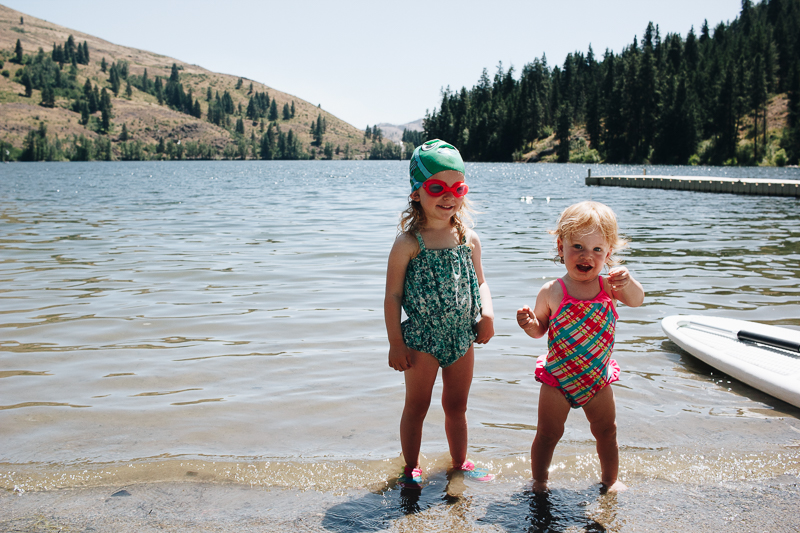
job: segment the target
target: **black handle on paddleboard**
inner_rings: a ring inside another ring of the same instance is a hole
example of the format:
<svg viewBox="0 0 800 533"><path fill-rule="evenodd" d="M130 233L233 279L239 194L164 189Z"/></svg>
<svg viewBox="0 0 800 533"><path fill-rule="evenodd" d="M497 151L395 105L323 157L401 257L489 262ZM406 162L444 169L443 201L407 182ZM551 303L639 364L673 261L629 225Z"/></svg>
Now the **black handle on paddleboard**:
<svg viewBox="0 0 800 533"><path fill-rule="evenodd" d="M800 342L797 342L773 337L757 333L740 330L737 334L738 339L749 341L784 349L796 352L800 352Z"/></svg>

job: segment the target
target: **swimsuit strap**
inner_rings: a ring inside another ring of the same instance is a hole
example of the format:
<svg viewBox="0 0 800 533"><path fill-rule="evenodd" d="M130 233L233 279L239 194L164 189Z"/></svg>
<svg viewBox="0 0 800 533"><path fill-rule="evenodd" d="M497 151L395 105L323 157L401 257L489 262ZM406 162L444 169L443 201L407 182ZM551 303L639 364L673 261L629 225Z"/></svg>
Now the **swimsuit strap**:
<svg viewBox="0 0 800 533"><path fill-rule="evenodd" d="M589 300L580 300L576 299L569 294L565 284L561 278L557 278L557 280L560 284L562 288L563 292L562 300L568 298L578 301L591 303L592 302L602 301L606 299L606 298L611 299L605 291L603 285L603 280L602 276L598 276L599 283L600 289L599 293L593 298Z"/></svg>
<svg viewBox="0 0 800 533"><path fill-rule="evenodd" d="M420 248L420 250L421 252L425 250L425 245L420 233L416 231L415 235L418 241Z"/></svg>
<svg viewBox="0 0 800 533"><path fill-rule="evenodd" d="M603 288L602 276L599 276L600 284L600 291L592 300L579 300L571 296L568 292L565 284L561 278L557 278L557 280L561 285L563 292L562 299L558 308L551 314L550 319L552 319L558 315L567 304L571 302L579 304L589 304L600 303L604 304L608 302L614 316L616 320L618 317L617 311L612 298L607 294Z"/></svg>
<svg viewBox="0 0 800 533"><path fill-rule="evenodd" d="M562 288L563 293L562 300L566 297L570 296L569 295L565 284L561 278L557 278L557 280L560 284Z"/></svg>

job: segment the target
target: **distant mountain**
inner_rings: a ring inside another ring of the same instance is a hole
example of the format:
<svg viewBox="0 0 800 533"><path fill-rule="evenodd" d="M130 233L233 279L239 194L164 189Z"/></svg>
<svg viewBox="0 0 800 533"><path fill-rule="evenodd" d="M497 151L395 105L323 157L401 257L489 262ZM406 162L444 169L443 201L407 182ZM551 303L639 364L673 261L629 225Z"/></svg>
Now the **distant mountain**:
<svg viewBox="0 0 800 533"><path fill-rule="evenodd" d="M410 131L423 131L423 119L418 119L418 120L405 124L399 125L395 125L387 123L381 123L377 125L381 130L385 138L397 143L401 142L404 128Z"/></svg>
<svg viewBox="0 0 800 533"><path fill-rule="evenodd" d="M215 72L152 52L125 47L0 6L0 159L38 160L95 159L266 158L294 159L301 158L363 159L371 156L372 141L362 131L307 101L252 80Z"/></svg>

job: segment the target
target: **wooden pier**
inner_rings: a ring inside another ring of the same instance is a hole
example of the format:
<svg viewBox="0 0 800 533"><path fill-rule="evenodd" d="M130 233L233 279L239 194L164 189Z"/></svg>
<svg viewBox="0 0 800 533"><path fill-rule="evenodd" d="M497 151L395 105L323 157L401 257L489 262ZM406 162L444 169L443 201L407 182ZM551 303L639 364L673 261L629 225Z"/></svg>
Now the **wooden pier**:
<svg viewBox="0 0 800 533"><path fill-rule="evenodd" d="M646 175L616 176L592 176L590 168L585 181L586 185L685 190L750 195L779 196L800 197L800 180L770 180L750 178L731 178L696 176L650 176Z"/></svg>

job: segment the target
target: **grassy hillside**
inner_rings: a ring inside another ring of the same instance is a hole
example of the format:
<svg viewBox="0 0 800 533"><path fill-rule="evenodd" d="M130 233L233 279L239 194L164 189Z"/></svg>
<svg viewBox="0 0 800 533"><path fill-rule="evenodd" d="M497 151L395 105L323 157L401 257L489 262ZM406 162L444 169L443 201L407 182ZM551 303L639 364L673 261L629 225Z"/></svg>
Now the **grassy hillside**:
<svg viewBox="0 0 800 533"><path fill-rule="evenodd" d="M56 159L81 158L75 146L85 143L93 144L92 159L115 158L158 159L196 157L201 158L260 158L261 140L271 124L285 136L291 133L300 149L300 158L361 159L382 154L387 150L365 137L364 132L310 103L256 81L217 73L158 54L122 46L24 14L0 5L0 59L3 63L0 79L0 141L3 145L3 158L19 158L35 134L44 139ZM31 65L41 49L46 61L51 57L55 46L63 47L71 35L77 45L87 44L89 54L88 64L62 64L59 75L65 79L73 74L73 89L57 91L52 107L43 106L43 90L35 87L27 97L23 77L17 71ZM155 95L136 88L135 83L146 71L151 84L158 76L165 82L169 79L173 65L177 66L183 91L190 92L199 105L200 119L185 113L166 103L160 104ZM104 88L110 96L111 122L106 132L101 126L101 111L95 111L84 126L75 103L87 81L99 92ZM280 118L270 121L266 116L252 120L245 117L249 100L257 93L265 93L276 106ZM208 121L209 108L215 100L206 101L209 87L213 95L229 94L235 109L220 126ZM117 95L112 92L109 68L111 64L126 65L126 76ZM321 142L313 144L312 128L321 117L326 127ZM281 112L285 104L294 105L294 116L285 121ZM18 39L24 52L21 65L15 61L15 47ZM237 123L241 118L243 133L236 131ZM130 155L136 145L138 157ZM130 95L125 90L132 79ZM104 73L101 67L104 60L107 68ZM123 125L129 138L124 140Z"/></svg>

